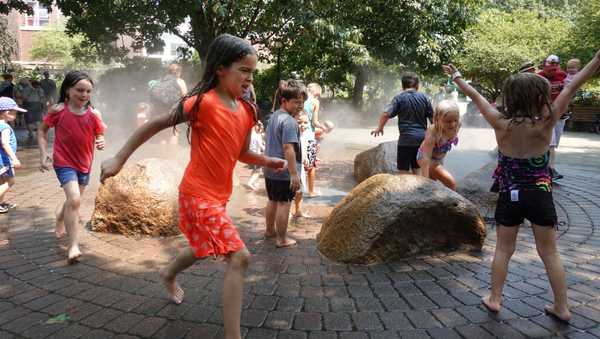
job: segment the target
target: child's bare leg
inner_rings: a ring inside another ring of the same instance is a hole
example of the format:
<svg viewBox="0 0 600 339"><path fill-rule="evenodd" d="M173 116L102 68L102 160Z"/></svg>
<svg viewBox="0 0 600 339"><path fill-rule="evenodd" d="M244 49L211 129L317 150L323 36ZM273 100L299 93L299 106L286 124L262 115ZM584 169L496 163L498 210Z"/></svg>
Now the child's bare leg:
<svg viewBox="0 0 600 339"><path fill-rule="evenodd" d="M307 183L309 194L310 197L315 196L314 186L316 174L316 170L314 167L307 170Z"/></svg>
<svg viewBox="0 0 600 339"><path fill-rule="evenodd" d="M10 177L12 178L0 178L0 203L4 202L5 196L5 195L14 184L14 178Z"/></svg>
<svg viewBox="0 0 600 339"><path fill-rule="evenodd" d="M194 264L199 259L194 255L194 251L190 248L186 248L181 252L166 266L161 269L159 273L162 278L170 298L174 303L179 304L183 301L184 292L176 281L176 275Z"/></svg>
<svg viewBox="0 0 600 339"><path fill-rule="evenodd" d="M430 171L430 177L435 180L438 180L447 187L452 190L456 191L456 182L453 176L441 165L437 165L437 166L432 167Z"/></svg>
<svg viewBox="0 0 600 339"><path fill-rule="evenodd" d="M244 282L244 276L250 261L250 254L245 247L239 251L228 256L228 267L225 273L223 282L222 297L223 312L225 339L241 339L240 326L241 310L242 306Z"/></svg>
<svg viewBox="0 0 600 339"><path fill-rule="evenodd" d="M255 182L259 179L260 175L260 172L257 170L253 170L253 171L249 179L247 184L250 188L255 189L256 189Z"/></svg>
<svg viewBox="0 0 600 339"><path fill-rule="evenodd" d="M64 206L64 223L70 239L68 254L68 260L71 262L76 260L81 256L81 252L79 248L79 234L80 230L79 219L79 210L81 203L81 194L79 184L75 181L69 181L63 185L63 190L65 191L66 199Z"/></svg>
<svg viewBox="0 0 600 339"><path fill-rule="evenodd" d="M293 216L296 217L304 217L305 215L302 211L302 205L303 193L300 191L298 191L295 196L294 201L294 207Z"/></svg>
<svg viewBox="0 0 600 339"><path fill-rule="evenodd" d="M489 296L482 299L485 306L490 310L494 312L499 312L502 299L502 292L504 284L508 271L508 266L510 259L514 252L517 234L518 234L519 226L507 227L508 226L497 225L496 231L497 237L495 252L492 263L491 276L492 280L491 293Z"/></svg>
<svg viewBox="0 0 600 339"><path fill-rule="evenodd" d="M64 237L65 233L64 215L65 207L65 202L62 202L55 210L55 215L56 219L55 228L55 234L57 238L61 238Z"/></svg>
<svg viewBox="0 0 600 339"><path fill-rule="evenodd" d="M545 306L545 311L553 315L562 320L567 321L571 320L571 314L568 307L567 291L565 273L561 259L557 249L556 240L556 232L554 227L534 225L533 229L536 242L536 249L545 266L554 297L554 304Z"/></svg>
<svg viewBox="0 0 600 339"><path fill-rule="evenodd" d="M286 247L293 246L297 242L293 239L287 237L287 231L289 220L289 213L291 205L291 202L277 202L276 223L277 242L276 247Z"/></svg>
<svg viewBox="0 0 600 339"><path fill-rule="evenodd" d="M265 237L267 238L271 238L275 236L276 236L275 222L277 211L278 206L277 202L269 200L267 206L265 210L266 222L266 226Z"/></svg>

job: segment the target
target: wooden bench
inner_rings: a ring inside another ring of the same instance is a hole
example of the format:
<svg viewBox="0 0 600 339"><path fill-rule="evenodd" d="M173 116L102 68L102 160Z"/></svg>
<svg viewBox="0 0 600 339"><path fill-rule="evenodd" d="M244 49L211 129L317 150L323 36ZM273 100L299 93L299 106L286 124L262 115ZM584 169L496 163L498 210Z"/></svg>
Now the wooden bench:
<svg viewBox="0 0 600 339"><path fill-rule="evenodd" d="M589 132L593 127L596 123L600 121L600 107L596 106L586 106L573 104L571 107L572 114L566 125L567 129L573 131L580 131Z"/></svg>

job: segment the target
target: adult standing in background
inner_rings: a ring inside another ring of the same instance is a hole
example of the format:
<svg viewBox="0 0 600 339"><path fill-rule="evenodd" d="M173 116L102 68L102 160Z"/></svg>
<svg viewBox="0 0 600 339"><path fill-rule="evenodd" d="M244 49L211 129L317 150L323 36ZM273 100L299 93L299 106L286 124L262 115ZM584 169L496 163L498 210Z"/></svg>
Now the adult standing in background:
<svg viewBox="0 0 600 339"><path fill-rule="evenodd" d="M167 68L167 74L155 85L150 90L151 116L154 117L172 109L179 101L181 97L185 96L188 91L186 83L181 77L181 66L175 63L171 63ZM177 144L178 138L178 133L171 131L164 131L158 134L162 144L167 142L170 144ZM167 136L167 134L171 134L171 136Z"/></svg>
<svg viewBox="0 0 600 339"><path fill-rule="evenodd" d="M13 83L13 77L11 74L5 73L6 74L2 74L3 80L3 81L0 85L0 97L4 97L15 98L15 86Z"/></svg>
<svg viewBox="0 0 600 339"><path fill-rule="evenodd" d="M57 90L56 83L54 80L50 79L50 75L48 71L47 70L43 72L44 79L40 80L40 84L44 92L46 107L51 107L56 101L56 96Z"/></svg>
<svg viewBox="0 0 600 339"><path fill-rule="evenodd" d="M538 74L548 80L550 84L551 96L551 101L554 102L564 88L567 77L567 73L561 70L559 57L555 55L550 55L546 59L542 70ZM558 147L565 125L567 115L563 113L563 116L559 119L554 128L552 138L550 145L550 158L549 165L552 177L552 180L558 180L564 177L555 169L556 154L556 150Z"/></svg>

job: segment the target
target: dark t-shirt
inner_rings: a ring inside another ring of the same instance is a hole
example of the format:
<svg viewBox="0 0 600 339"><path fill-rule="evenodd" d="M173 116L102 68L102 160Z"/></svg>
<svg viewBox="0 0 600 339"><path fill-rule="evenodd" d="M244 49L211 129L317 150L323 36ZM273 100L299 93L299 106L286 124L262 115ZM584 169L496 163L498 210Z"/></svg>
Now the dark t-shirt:
<svg viewBox="0 0 600 339"><path fill-rule="evenodd" d="M296 119L284 110L280 109L273 113L266 130L266 142L265 155L281 159L285 159L283 144L293 144L296 157L296 167L299 174L302 164L302 159L300 143L300 131ZM264 177L273 180L279 180L290 181L290 176L289 169L278 173L271 169L264 167Z"/></svg>
<svg viewBox="0 0 600 339"><path fill-rule="evenodd" d="M402 146L419 146L422 142L424 138L427 125L427 120L432 121L433 115L433 108L427 96L414 90L407 90L394 97L390 104L385 110L391 118L398 117L398 125L400 134L398 144Z"/></svg>

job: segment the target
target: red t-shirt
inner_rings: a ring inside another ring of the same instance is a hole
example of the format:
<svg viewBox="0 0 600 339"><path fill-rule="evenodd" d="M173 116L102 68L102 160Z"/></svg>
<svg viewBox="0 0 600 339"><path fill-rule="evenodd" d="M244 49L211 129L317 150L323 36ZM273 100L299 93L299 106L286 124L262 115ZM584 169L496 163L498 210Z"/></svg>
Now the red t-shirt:
<svg viewBox="0 0 600 339"><path fill-rule="evenodd" d="M565 82L567 75L566 73L560 70L556 70L552 75L548 75L543 71L538 72L538 76L539 75L545 78L549 81L551 89L551 97L552 103L556 99L566 84Z"/></svg>
<svg viewBox="0 0 600 339"><path fill-rule="evenodd" d="M192 127L191 136L191 158L183 177L179 188L180 192L208 200L222 203L228 201L232 192L232 183L234 167L240 156L248 136L255 123L254 113L247 104L240 102L236 111L232 111L224 105L214 89L204 94L198 110L192 112L197 96L191 97L184 102L184 111L190 116L195 115L196 120Z"/></svg>
<svg viewBox="0 0 600 339"><path fill-rule="evenodd" d="M70 111L66 105L61 111L48 114L44 119L44 123L50 127L55 127L55 137L53 151L53 164L55 168L66 167L72 168L83 173L89 173L92 165L96 136L103 133L106 127L100 118L92 112L91 106L83 115L78 115Z"/></svg>

